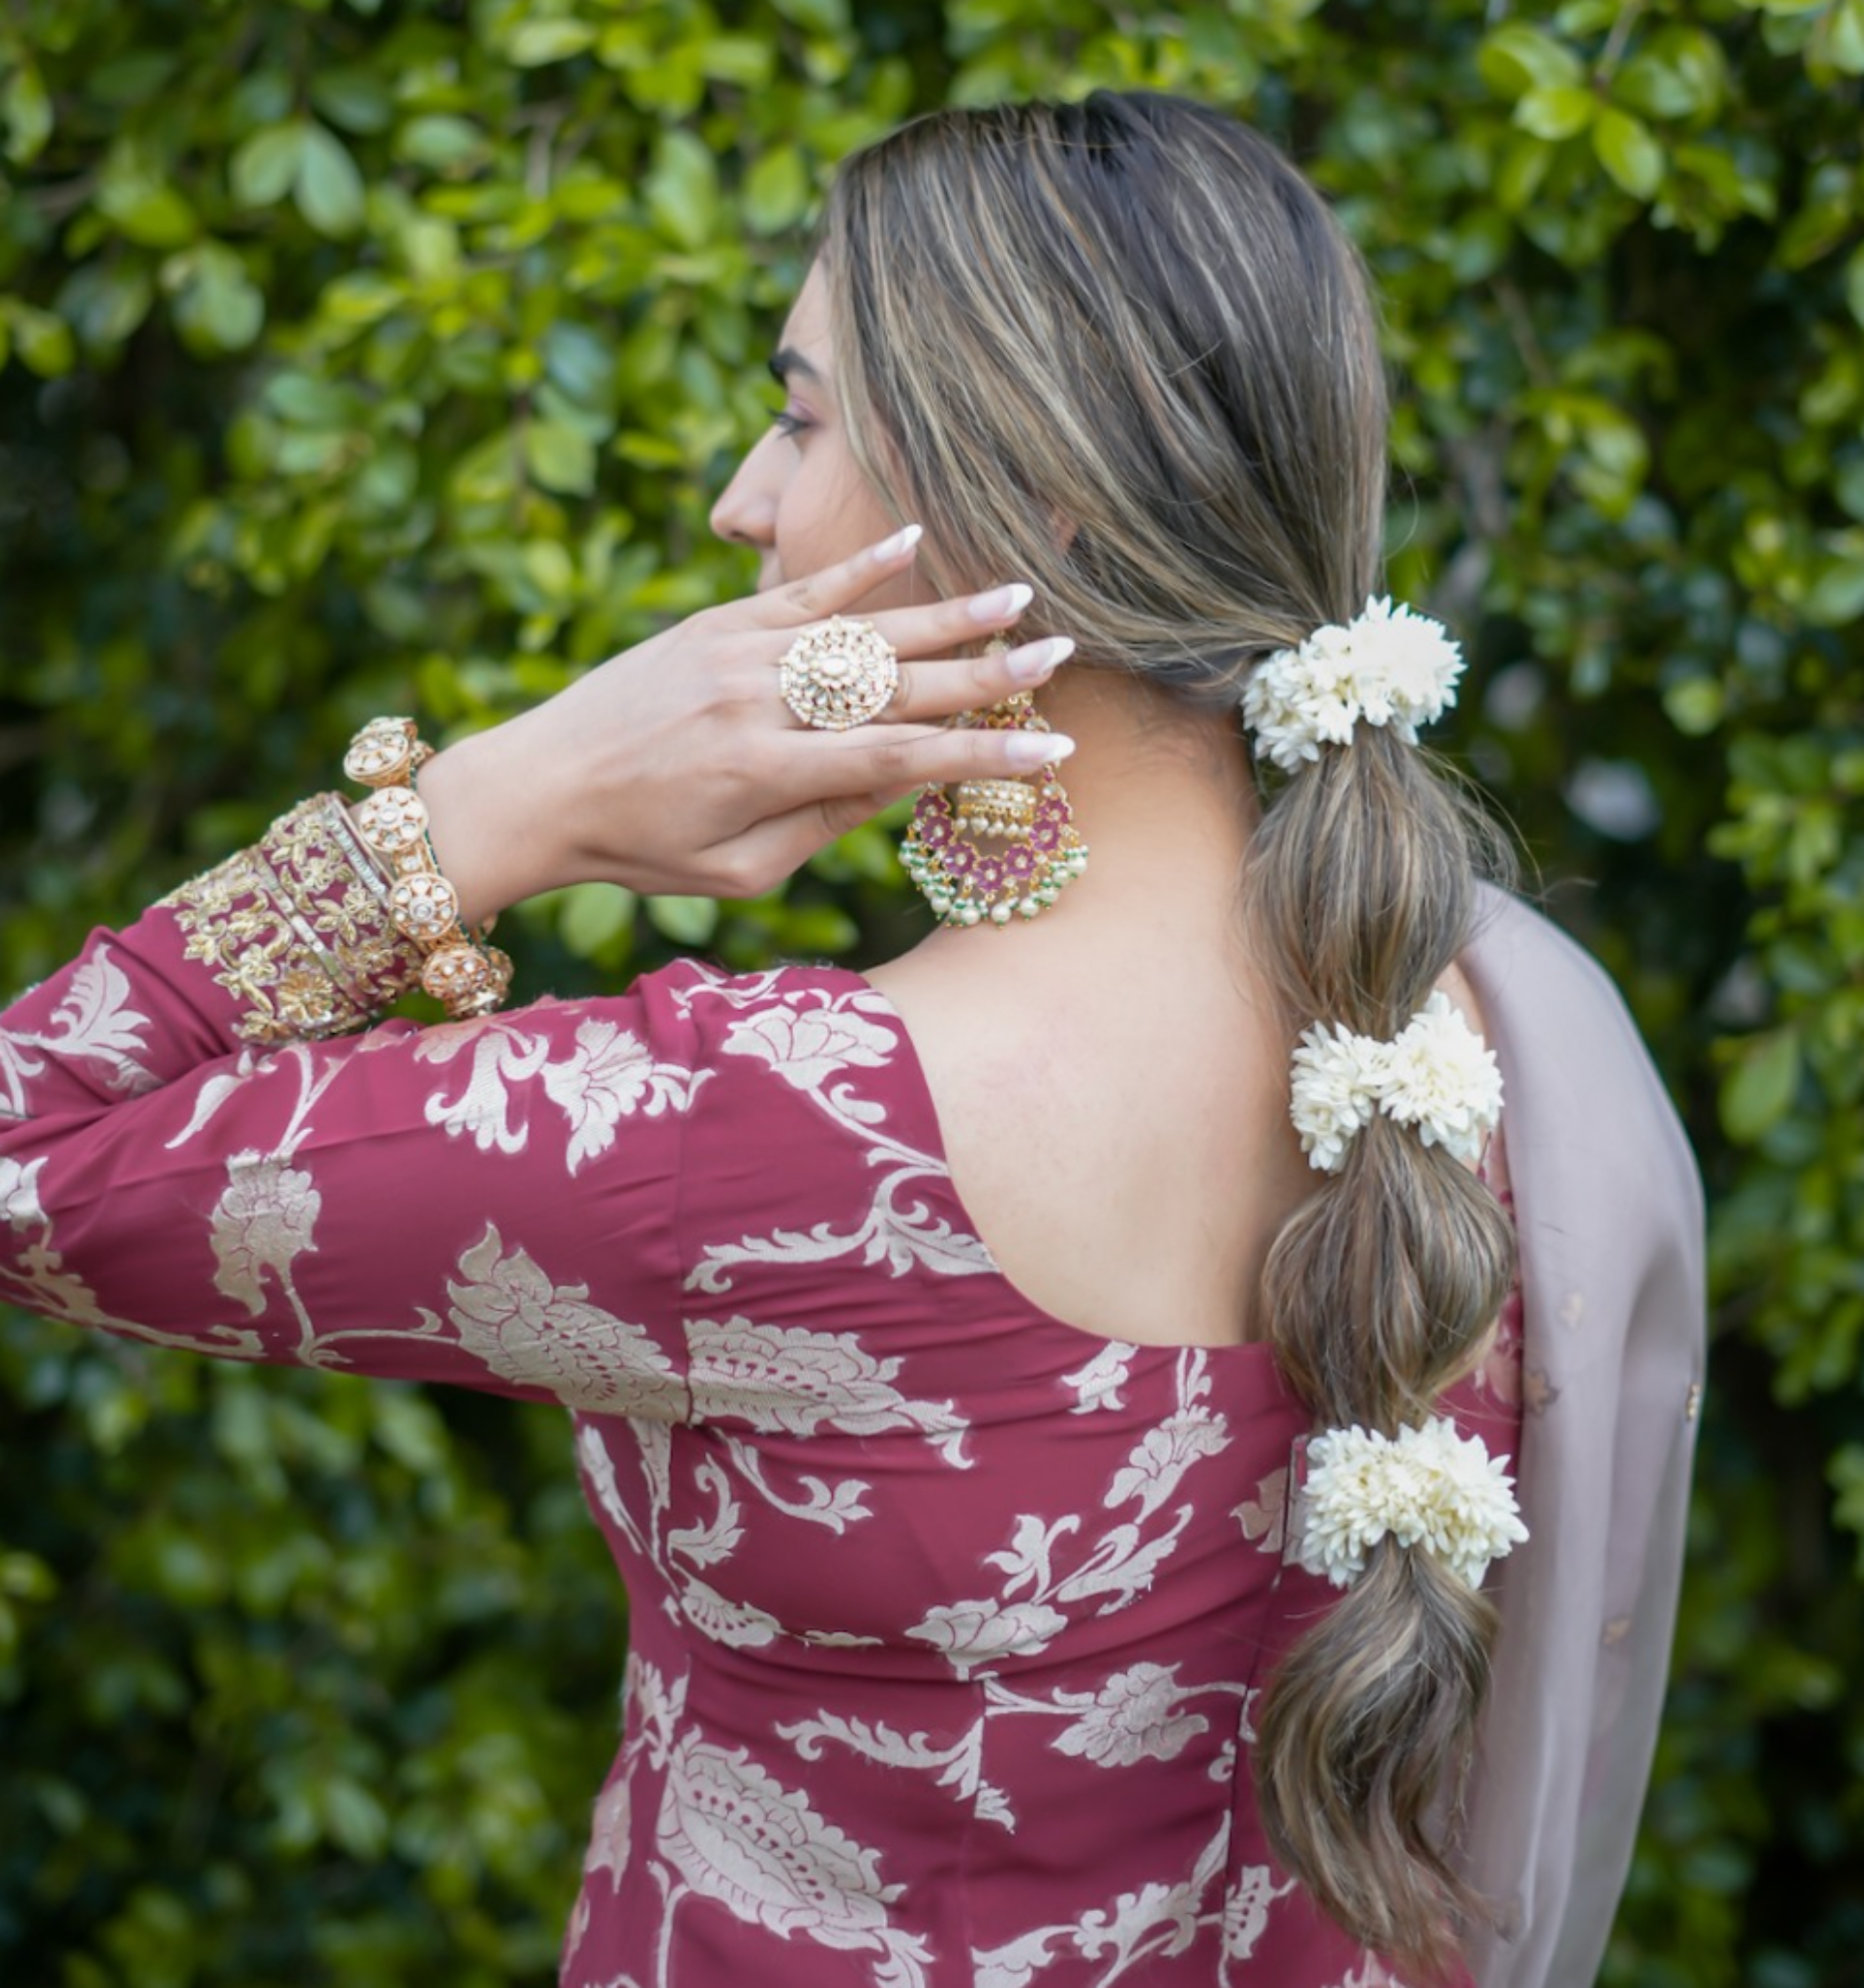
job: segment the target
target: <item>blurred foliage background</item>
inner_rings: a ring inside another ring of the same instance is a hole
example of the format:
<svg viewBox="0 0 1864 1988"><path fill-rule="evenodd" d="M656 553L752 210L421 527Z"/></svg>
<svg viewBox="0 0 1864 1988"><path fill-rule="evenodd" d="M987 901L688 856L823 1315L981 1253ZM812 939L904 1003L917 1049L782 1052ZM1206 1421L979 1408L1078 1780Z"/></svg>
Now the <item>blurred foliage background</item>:
<svg viewBox="0 0 1864 1988"><path fill-rule="evenodd" d="M919 108L1112 84L1180 89L1239 110L1283 141L1337 201L1381 279L1398 392L1393 582L1454 623L1477 663L1454 742L1523 834L1551 909L1619 975L1692 1128L1712 1190L1717 1342L1672 1702L1639 1856L1605 1979L1642 1988L1802 1988L1856 1981L1864 1928L1864 0L1191 0L1168 13L1072 0L9 0L0 44L0 985L23 985L320 785L364 716L418 707L434 732L486 723L684 609L743 588L748 566L705 531L707 501L771 410L761 365L801 266L811 205L838 155ZM21 1987L545 1982L613 1725L625 1619L574 1490L561 1418L513 1406L92 1346L14 1315L0 1341L0 1977ZM686 946L752 965L773 953L875 957L917 929L882 828L866 829L769 900L726 906L570 890L511 919L526 987L604 988Z"/></svg>

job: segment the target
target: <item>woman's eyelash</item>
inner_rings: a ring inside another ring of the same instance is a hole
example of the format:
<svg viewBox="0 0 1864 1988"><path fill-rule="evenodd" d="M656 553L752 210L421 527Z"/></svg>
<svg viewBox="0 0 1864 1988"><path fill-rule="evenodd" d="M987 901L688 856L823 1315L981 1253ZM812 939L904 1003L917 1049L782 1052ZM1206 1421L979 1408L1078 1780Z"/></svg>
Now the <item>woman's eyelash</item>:
<svg viewBox="0 0 1864 1988"><path fill-rule="evenodd" d="M806 429L810 424L803 418L786 409L775 411L772 417L772 425L781 435L792 439Z"/></svg>

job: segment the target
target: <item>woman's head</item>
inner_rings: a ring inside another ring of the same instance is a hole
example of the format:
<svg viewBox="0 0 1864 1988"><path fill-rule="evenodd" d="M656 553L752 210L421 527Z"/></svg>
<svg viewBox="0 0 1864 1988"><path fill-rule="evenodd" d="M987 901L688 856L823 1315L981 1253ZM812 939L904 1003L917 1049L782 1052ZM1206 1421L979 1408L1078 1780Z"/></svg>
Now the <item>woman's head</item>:
<svg viewBox="0 0 1864 1988"><path fill-rule="evenodd" d="M830 319L848 446L892 510L927 524L927 571L943 583L979 584L1010 572L1034 582L1043 615L1077 639L1082 661L1118 664L1229 702L1257 658L1359 608L1378 578L1386 469L1386 399L1367 286L1357 257L1318 195L1270 145L1233 121L1179 99L1098 94L1081 103L945 112L913 123L844 165L829 200L818 263Z"/></svg>
<svg viewBox="0 0 1864 1988"><path fill-rule="evenodd" d="M1386 404L1369 294L1359 260L1318 195L1270 145L1237 123L1180 99L1100 93L1081 103L946 112L912 123L844 164L831 195L818 257L790 318L776 362L788 405L718 502L715 525L765 551L767 578L793 576L910 516L929 527L921 568L953 589L1019 575L1034 583L1045 619L1076 637L1082 661L1119 664L1229 703L1255 659L1359 608L1377 580L1384 495Z"/></svg>

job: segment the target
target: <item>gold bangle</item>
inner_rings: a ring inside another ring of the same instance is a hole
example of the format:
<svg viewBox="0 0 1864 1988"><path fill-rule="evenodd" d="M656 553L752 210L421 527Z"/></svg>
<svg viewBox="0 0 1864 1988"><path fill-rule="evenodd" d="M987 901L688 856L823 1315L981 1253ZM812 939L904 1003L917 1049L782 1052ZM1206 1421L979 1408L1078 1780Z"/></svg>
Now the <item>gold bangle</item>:
<svg viewBox="0 0 1864 1988"><path fill-rule="evenodd" d="M490 1014L505 1001L512 975L511 960L499 949L484 943L491 922L469 934L460 920L458 893L440 869L428 832L429 814L412 781L433 750L419 739L415 720L396 715L372 719L353 739L343 761L346 775L374 790L354 811L356 829L389 874L388 915L396 929L424 952L421 986L443 1003L451 1020Z"/></svg>

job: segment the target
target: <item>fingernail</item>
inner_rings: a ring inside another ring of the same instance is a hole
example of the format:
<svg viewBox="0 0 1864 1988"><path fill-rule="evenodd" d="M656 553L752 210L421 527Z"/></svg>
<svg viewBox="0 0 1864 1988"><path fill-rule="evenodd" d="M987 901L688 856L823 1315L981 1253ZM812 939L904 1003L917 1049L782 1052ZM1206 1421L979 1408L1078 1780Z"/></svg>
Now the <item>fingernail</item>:
<svg viewBox="0 0 1864 1988"><path fill-rule="evenodd" d="M1047 679L1059 665L1073 653L1076 645L1072 637L1054 636L1011 650L1005 657L1006 670L1013 680L1036 685Z"/></svg>
<svg viewBox="0 0 1864 1988"><path fill-rule="evenodd" d="M905 526L875 547L874 556L881 561L887 561L901 557L918 542L923 534L923 526L917 522Z"/></svg>
<svg viewBox="0 0 1864 1988"><path fill-rule="evenodd" d="M986 623L1000 621L1022 612L1033 600L1033 588L1024 583L1018 582L1006 585L974 598L969 604L969 612L974 619Z"/></svg>
<svg viewBox="0 0 1864 1988"><path fill-rule="evenodd" d="M1075 740L1064 734L1052 733L1018 733L1010 735L1005 741L1006 756L1014 767L1031 770L1067 758L1075 749Z"/></svg>

